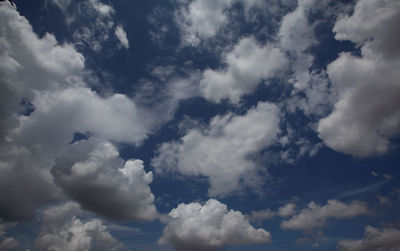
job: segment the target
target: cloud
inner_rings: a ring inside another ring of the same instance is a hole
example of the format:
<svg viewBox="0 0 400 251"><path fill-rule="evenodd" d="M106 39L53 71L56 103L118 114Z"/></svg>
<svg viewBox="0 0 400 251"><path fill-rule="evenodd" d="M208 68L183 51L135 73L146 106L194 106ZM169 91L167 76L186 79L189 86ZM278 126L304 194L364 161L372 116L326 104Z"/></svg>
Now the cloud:
<svg viewBox="0 0 400 251"><path fill-rule="evenodd" d="M16 111L22 110L19 104L23 98L28 98L32 97L34 91L56 88L60 86L65 86L72 78L77 76L82 70L84 66L84 57L80 54L69 44L59 45L53 35L47 34L41 39L34 33L31 26L25 18L20 16L16 9L6 6L0 8L0 21L2 28L0 31L0 37L2 41L0 45L0 82L0 115L1 119L0 126L0 141L4 140L5 135L9 129L17 125L17 121L14 115Z"/></svg>
<svg viewBox="0 0 400 251"><path fill-rule="evenodd" d="M46 209L43 214L43 225L40 231L39 237L35 241L35 246L41 250L68 250L72 251L85 250L121 250L122 244L111 235L106 227L100 219L79 219L76 215L80 213L79 205L69 202L64 204Z"/></svg>
<svg viewBox="0 0 400 251"><path fill-rule="evenodd" d="M281 228L285 229L298 230L311 231L316 228L319 228L325 226L326 222L329 218L344 219L352 218L356 217L360 215L366 215L370 213L367 207L366 203L361 202L357 201L352 201L349 205L336 200L328 200L327 204L323 206L320 206L313 202L308 203L308 208L303 209L297 214L291 217L290 219L282 221Z"/></svg>
<svg viewBox="0 0 400 251"><path fill-rule="evenodd" d="M327 71L330 78L338 95L338 99L331 114L319 122L318 131L320 137L326 145L335 150L344 153L362 157L385 154L391 147L390 139L396 137L400 132L400 86L398 81L400 74L398 70L400 66L400 56L397 45L400 41L400 36L393 31L399 29L400 7L399 1L388 1L362 0L357 2L353 15L344 17L338 20L334 28L337 39L349 39L361 46L361 57L354 56L348 53L343 53L333 62L328 66Z"/></svg>
<svg viewBox="0 0 400 251"><path fill-rule="evenodd" d="M400 29L400 3L396 0L388 0L384 1L376 0L359 0L354 8L354 11L351 16L345 16L338 19L333 29L336 34L335 38L339 40L349 40L358 44L365 44L364 50L371 50L380 55L386 60L398 60L400 56L400 50L398 44L400 40L400 36L397 31Z"/></svg>
<svg viewBox="0 0 400 251"><path fill-rule="evenodd" d="M282 217L288 217L296 213L296 205L292 203L289 203L284 206L278 208L278 210L277 214Z"/></svg>
<svg viewBox="0 0 400 251"><path fill-rule="evenodd" d="M9 237L5 239L0 243L0 250L5 250L3 251L10 250L15 250L20 244L17 240L12 237Z"/></svg>
<svg viewBox="0 0 400 251"><path fill-rule="evenodd" d="M127 38L127 35L125 31L122 26L123 25L118 25L115 30L115 34L119 40L122 46L127 49L129 48L129 42Z"/></svg>
<svg viewBox="0 0 400 251"><path fill-rule="evenodd" d="M343 251L398 251L400 244L400 231L397 229L389 228L385 228L381 230L368 225L365 229L365 237L360 240L347 240L339 241L338 246L338 250Z"/></svg>
<svg viewBox="0 0 400 251"><path fill-rule="evenodd" d="M278 107L273 104L260 102L257 106L248 110L246 114L242 115L234 115L230 113L224 116L217 116L212 119L208 127L203 129L191 129L179 141L173 142L163 143L158 150L157 156L152 159L152 164L156 169L157 172L169 171L181 173L185 175L204 176L208 177L210 185L209 195L214 196L224 196L230 194L231 192L240 190L244 187L251 187L258 186L261 181L259 178L257 165L248 156L252 154L256 154L274 143L280 130L279 126L280 118L280 112Z"/></svg>
<svg viewBox="0 0 400 251"><path fill-rule="evenodd" d="M223 0L219 1L207 0L195 0L188 5L183 3L183 5L176 14L175 20L179 26L182 36L181 38L184 43L190 45L196 45L203 39L214 37L222 26L227 23L228 19L224 11L232 5L233 0Z"/></svg>
<svg viewBox="0 0 400 251"><path fill-rule="evenodd" d="M54 36L47 34L40 38L34 33L28 21L13 8L3 6L0 10L0 36L1 40L0 69L0 119L0 217L10 221L29 220L35 218L35 210L49 202L62 199L62 189L54 184L54 178L50 172L56 157L72 148L70 144L77 132L106 141L121 142L138 145L147 137L149 130L160 123L159 119L145 109L137 107L134 101L122 94L101 95L90 89L82 79L85 72L84 57L69 44L59 44ZM137 188L138 192L131 195L144 200L151 198L151 192L146 190L148 184L131 185L129 180L133 174L120 175L115 164L113 169L108 171L112 173L115 182L119 179L130 189ZM141 171L138 165L127 162L124 170L136 170L134 176L140 180ZM147 205L146 202L130 201L126 206L141 205ZM149 201L148 215L154 213ZM99 159L97 164L105 170ZM154 216L137 216L148 219ZM139 213L139 209L131 214Z"/></svg>
<svg viewBox="0 0 400 251"><path fill-rule="evenodd" d="M72 198L81 204L84 208L92 211L109 218L120 220L154 220L157 216L157 211L154 205L154 196L151 192L149 185L153 179L152 172L145 173L142 160L129 160L125 162L120 158L116 148L108 142L92 138L88 140L82 140L71 145L63 152L62 156L55 160L55 164L52 170L56 183Z"/></svg>
<svg viewBox="0 0 400 251"><path fill-rule="evenodd" d="M241 212L227 209L227 206L216 200L210 199L203 205L197 203L181 204L170 212L167 224L159 241L159 244L163 245L170 244L177 250L223 250L224 245L234 245L257 244L266 243L271 240L270 233L262 229L256 229L250 225Z"/></svg>
<svg viewBox="0 0 400 251"><path fill-rule="evenodd" d="M233 103L238 103L242 95L252 93L261 82L263 80L267 80L273 77L285 68L288 62L281 50L269 44L262 46L252 37L241 39L231 52L225 53L223 60L227 66L226 69L218 70L207 69L203 73L203 77L200 83L201 92L205 98L214 102L219 102L224 99L228 99Z"/></svg>
<svg viewBox="0 0 400 251"><path fill-rule="evenodd" d="M251 221L260 223L265 220L274 218L276 216L276 212L275 212L270 209L266 209L266 210L253 211L252 210L251 215L248 216L249 220Z"/></svg>
<svg viewBox="0 0 400 251"><path fill-rule="evenodd" d="M280 38L280 46L286 50L293 51L298 53L302 52L308 48L312 45L316 43L311 25L308 23L307 13L312 6L315 5L315 0L298 0L298 7L294 11L289 13L283 17L279 29L278 37Z"/></svg>

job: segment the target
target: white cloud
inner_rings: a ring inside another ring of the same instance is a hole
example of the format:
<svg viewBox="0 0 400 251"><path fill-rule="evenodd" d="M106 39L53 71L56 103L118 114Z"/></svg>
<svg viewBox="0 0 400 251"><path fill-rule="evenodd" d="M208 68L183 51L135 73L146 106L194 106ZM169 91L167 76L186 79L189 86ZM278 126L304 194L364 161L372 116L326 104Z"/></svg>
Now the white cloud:
<svg viewBox="0 0 400 251"><path fill-rule="evenodd" d="M125 31L122 26L123 25L118 25L115 30L115 34L119 40L122 46L127 49L129 48L129 42L127 38L127 35Z"/></svg>
<svg viewBox="0 0 400 251"><path fill-rule="evenodd" d="M259 103L257 107L248 110L246 114L239 116L228 114L224 116L217 116L212 119L208 127L204 129L191 129L177 142L171 142L162 144L158 151L158 156L152 159L152 164L158 172L167 171L172 171L179 172L185 175L205 176L209 178L210 188L208 193L212 196L224 196L234 191L240 190L249 186L258 186L260 182L259 178L257 165L247 156L254 154L274 143L279 132L280 112L278 106L268 103Z"/></svg>
<svg viewBox="0 0 400 251"><path fill-rule="evenodd" d="M45 210L43 217L43 225L39 236L35 241L35 246L42 250L67 250L71 251L86 250L119 250L122 248L122 244L109 233L107 227L98 219L92 219L82 220L76 217L76 214L79 214L79 207L73 203L67 203L62 205L52 207Z"/></svg>
<svg viewBox="0 0 400 251"><path fill-rule="evenodd" d="M358 44L365 44L364 50L369 49L382 56L387 60L393 60L398 61L400 54L400 50L398 44L400 40L400 35L397 33L400 28L400 2L396 0L359 0L354 8L354 11L351 16L345 16L337 20L333 30L336 33L335 38L339 40L349 40Z"/></svg>
<svg viewBox="0 0 400 251"><path fill-rule="evenodd" d="M153 179L152 172L145 172L142 160L129 160L125 162L120 158L116 148L111 143L104 141L91 138L88 140L82 140L71 145L63 152L62 156L55 160L55 166L51 169L56 183L72 198L80 203L84 208L92 211L112 219L125 220L154 220L157 216L157 211L154 204L154 196L151 192L149 185Z"/></svg>
<svg viewBox="0 0 400 251"><path fill-rule="evenodd" d="M136 106L134 102L126 96L121 94L114 94L109 97L102 98L96 93L88 88L84 87L75 87L52 92L44 91L36 94L32 102L35 107L35 111L27 117L20 117L20 126L14 133L18 141L48 144L54 149L54 145L63 146L70 142L75 132L87 133L110 140L114 141L138 144L147 137L148 129L152 123L151 118L146 116L145 112ZM54 134L52 138L45 137L50 134ZM67 122L61 118L68 118Z"/></svg>
<svg viewBox="0 0 400 251"><path fill-rule="evenodd" d="M366 215L370 213L367 207L366 203L361 202L357 201L352 201L349 205L336 200L328 200L327 204L323 206L320 206L313 202L308 203L308 208L303 209L297 214L287 220L282 221L281 228L285 229L300 230L308 231L325 226L326 222L329 218L344 219L352 218L356 217L360 215Z"/></svg>
<svg viewBox="0 0 400 251"><path fill-rule="evenodd" d="M311 25L308 23L307 13L311 7L315 4L316 0L298 0L298 7L293 11L284 16L281 22L278 35L280 39L280 44L283 48L287 50L292 51L299 53L310 47L312 44L316 43Z"/></svg>
<svg viewBox="0 0 400 251"><path fill-rule="evenodd" d="M228 99L233 103L238 103L243 95L253 92L257 86L263 80L267 80L286 68L288 62L285 56L280 49L268 44L264 46L259 45L253 37L241 39L231 52L229 52L225 55L223 61L227 64L227 69L217 70L208 69L203 72L203 77L200 83L201 92L206 99L219 103L222 99Z"/></svg>
<svg viewBox="0 0 400 251"><path fill-rule="evenodd" d="M397 229L389 228L385 228L381 230L368 225L365 229L365 237L360 240L347 240L339 241L338 246L338 250L343 251L400 251L400 231Z"/></svg>
<svg viewBox="0 0 400 251"><path fill-rule="evenodd" d="M296 205L292 203L289 203L284 206L278 208L278 212L277 212L279 216L284 217L288 217L296 213Z"/></svg>
<svg viewBox="0 0 400 251"><path fill-rule="evenodd" d="M176 14L175 18L182 34L182 39L185 44L192 45L196 45L203 39L214 37L222 26L229 20L224 12L228 9L234 0L222 0L218 1L210 0L195 0L188 5L184 4Z"/></svg>
<svg viewBox="0 0 400 251"><path fill-rule="evenodd" d="M318 130L320 138L324 140L325 144L335 150L352 155L364 157L386 153L390 148L390 139L394 137L400 133L400 89L399 78L400 56L397 46L390 45L400 43L400 36L392 31L399 29L400 5L398 1L388 1L362 0L357 2L353 15L349 17L343 17L337 21L334 30L338 39L348 39L361 45L362 56L358 57L345 53L341 54L338 59L329 65L327 71L338 94L338 98L333 111L330 115L319 122Z"/></svg>
<svg viewBox="0 0 400 251"><path fill-rule="evenodd" d="M107 16L111 16L109 15L114 14L115 11L112 6L105 4L104 4L97 0L89 0L89 2L93 8L97 11L102 15Z"/></svg>
<svg viewBox="0 0 400 251"><path fill-rule="evenodd" d="M270 233L262 229L256 229L250 225L241 212L227 209L225 205L214 199L211 199L203 205L197 203L181 204L170 212L167 224L159 241L159 244L163 245L170 244L177 250L220 250L226 245L234 245L257 244L266 243L271 240Z"/></svg>

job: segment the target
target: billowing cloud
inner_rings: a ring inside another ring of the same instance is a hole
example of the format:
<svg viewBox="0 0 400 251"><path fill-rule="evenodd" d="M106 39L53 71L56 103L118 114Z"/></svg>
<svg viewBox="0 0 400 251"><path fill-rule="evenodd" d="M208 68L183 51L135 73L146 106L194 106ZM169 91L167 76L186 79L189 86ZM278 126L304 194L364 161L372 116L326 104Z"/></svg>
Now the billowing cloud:
<svg viewBox="0 0 400 251"><path fill-rule="evenodd" d="M48 208L43 213L43 225L38 238L35 241L35 246L41 250L68 250L72 251L85 250L121 250L122 244L111 235L106 227L100 219L79 219L76 215L80 213L79 205L70 202L61 205Z"/></svg>
<svg viewBox="0 0 400 251"><path fill-rule="evenodd" d="M256 153L274 143L280 130L279 126L280 118L280 112L278 106L268 103L260 103L255 107L250 109L242 116L238 115L228 114L224 116L217 116L212 119L208 127L204 129L191 129L179 141L166 143L162 144L158 151L158 155L152 160L152 164L158 172L167 171L179 172L185 175L205 176L209 178L210 188L208 193L212 196L225 196L232 192L251 186L258 186L260 183L257 166L248 156Z"/></svg>
<svg viewBox="0 0 400 251"><path fill-rule="evenodd" d="M269 242L271 239L270 233L262 229L256 229L250 225L241 212L227 209L227 206L216 200L211 199L203 205L197 203L181 204L170 212L167 224L159 241L159 244L163 245L170 244L177 250L183 251L186 250L223 250L224 246L229 245L259 244Z"/></svg>
<svg viewBox="0 0 400 251"><path fill-rule="evenodd" d="M55 158L61 154L67 152L79 144L69 145L77 132L106 140L138 144L147 137L148 129L154 125L147 112L140 108L126 95L116 94L101 96L86 86L83 80L84 68L84 57L69 44L59 45L54 36L47 34L40 38L34 33L28 21L14 9L6 5L0 8L0 34L1 42L0 79L1 99L0 118L0 218L12 221L34 219L36 209L48 202L62 199L62 190L54 184L54 178L50 171L54 164ZM98 171L105 171L105 163L100 163L101 160L111 162L115 161L111 169L107 170L115 182L120 182L125 185L121 190L110 188L116 195L127 196L129 189L136 189L128 199L135 198L139 201L128 201L123 209L136 207L130 214L123 213L124 217L143 219L154 219L155 208L152 204L153 197L147 185L151 182L151 173L145 173L138 161L122 163L113 147L115 156L98 158L96 164L100 168L92 171L99 175L90 177L95 179L103 174ZM78 182L87 177L74 177L70 182ZM133 186L132 179L138 179ZM125 175L117 170L125 170ZM85 156L80 155L81 159L85 161ZM62 184L68 187L68 182ZM99 182L97 188L102 188ZM148 210L144 214L141 210ZM117 167L117 161L121 166Z"/></svg>
<svg viewBox="0 0 400 251"><path fill-rule="evenodd" d="M341 54L338 59L329 65L327 71L338 94L338 99L331 114L319 122L318 131L325 144L335 150L345 153L363 157L382 154L386 153L390 148L390 139L397 136L400 132L400 87L399 80L400 54L397 46L400 42L400 36L394 31L400 29L400 3L396 1L361 0L357 2L352 16L343 17L338 20L334 28L337 39L347 39L362 46L361 51L361 57L354 56L348 53Z"/></svg>
<svg viewBox="0 0 400 251"><path fill-rule="evenodd" d="M285 68L288 62L285 56L280 49L268 44L263 46L258 44L253 37L241 39L233 50L225 54L223 60L227 66L226 69L216 70L208 69L203 72L203 77L200 83L201 92L205 98L214 102L219 102L224 99L228 99L233 103L238 103L242 95L252 93L261 82L263 80L267 80L273 77Z"/></svg>
<svg viewBox="0 0 400 251"><path fill-rule="evenodd" d="M352 218L356 217L360 215L366 215L370 213L366 203L361 202L357 201L352 201L349 205L336 200L328 200L327 204L323 206L320 206L313 202L308 203L308 208L303 209L297 214L291 217L290 219L282 221L281 228L285 229L300 230L308 231L325 226L326 222L329 218L344 219Z"/></svg>
<svg viewBox="0 0 400 251"><path fill-rule="evenodd" d="M63 152L62 156L56 159L55 164L52 170L56 183L72 198L80 203L84 208L92 211L112 219L123 220L154 220L157 216L157 212L154 204L154 195L151 193L149 185L153 180L152 172L145 173L142 160L129 160L125 162L120 158L117 150L111 143L96 139L90 139L88 140L82 140L71 145Z"/></svg>
<svg viewBox="0 0 400 251"><path fill-rule="evenodd" d="M338 246L338 250L343 251L396 251L400 250L400 230L392 228L385 228L381 230L377 228L370 226L365 227L365 237L360 240L347 240L339 241Z"/></svg>
<svg viewBox="0 0 400 251"><path fill-rule="evenodd" d="M127 49L129 48L129 42L127 38L127 35L125 31L122 26L123 25L118 25L115 30L115 34L119 40L121 44L121 46Z"/></svg>
<svg viewBox="0 0 400 251"><path fill-rule="evenodd" d="M34 91L46 89L53 89L59 86L65 86L75 77L80 73L84 66L84 58L81 54L77 53L71 45L66 44L62 45L58 45L54 36L47 34L41 39L37 37L28 21L14 9L5 4L0 10L0 22L2 27L0 30L0 37L1 41L0 46L0 115L1 119L0 126L0 141L4 140L5 134L9 129L15 127L18 123L14 114L17 111L23 109L19 105L23 98L31 98Z"/></svg>

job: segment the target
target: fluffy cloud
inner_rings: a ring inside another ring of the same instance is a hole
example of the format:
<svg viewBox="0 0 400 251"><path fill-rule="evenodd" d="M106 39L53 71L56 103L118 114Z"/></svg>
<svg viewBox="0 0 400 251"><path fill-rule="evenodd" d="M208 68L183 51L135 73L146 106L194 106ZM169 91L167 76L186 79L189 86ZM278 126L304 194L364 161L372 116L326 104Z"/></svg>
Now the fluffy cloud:
<svg viewBox="0 0 400 251"><path fill-rule="evenodd" d="M396 0L386 0L382 1L378 0L360 0L355 4L353 15L340 18L336 23L333 30L336 33L335 38L339 40L349 40L358 44L365 44L364 50L369 49L381 55L387 60L393 60L398 61L400 54L400 50L398 44L400 40L400 36L397 31L400 29L400 2Z"/></svg>
<svg viewBox="0 0 400 251"><path fill-rule="evenodd" d="M394 31L399 29L400 3L396 1L361 0L357 2L353 15L339 19L334 28L337 39L348 39L362 46L361 50L362 56L358 57L345 53L341 54L338 59L329 65L327 71L338 94L338 99L331 114L319 122L318 131L325 144L335 150L345 153L363 157L386 153L390 148L390 138L394 137L400 133L400 87L399 82L400 74L398 70L400 66L400 54L397 46L400 42L400 36Z"/></svg>
<svg viewBox="0 0 400 251"><path fill-rule="evenodd" d="M286 68L287 59L280 49L268 44L264 46L259 45L253 37L241 39L233 50L224 55L224 61L227 65L227 69L217 70L207 69L203 74L200 86L203 96L207 99L215 102L219 102L223 99L228 99L233 103L238 103L243 95L253 92L257 86L263 80L267 80L273 77L280 71Z"/></svg>
<svg viewBox="0 0 400 251"><path fill-rule="evenodd" d="M205 176L209 178L210 188L208 193L212 196L224 196L234 191L250 186L256 186L260 184L257 165L247 156L256 153L274 143L279 132L280 112L278 106L268 103L260 103L255 107L248 110L247 113L241 116L230 114L223 116L217 116L212 119L208 127L204 129L191 129L177 142L171 142L162 144L158 151L158 155L152 160L152 164L158 172L167 171L172 171L179 172L185 175Z"/></svg>
<svg viewBox="0 0 400 251"><path fill-rule="evenodd" d="M122 26L123 25L118 25L115 30L115 34L119 40L122 46L127 49L129 48L129 42L127 38L127 35L125 31Z"/></svg>
<svg viewBox="0 0 400 251"><path fill-rule="evenodd" d="M314 36L312 28L308 22L307 13L310 8L315 4L315 0L298 0L298 7L293 11L284 16L281 22L278 35L280 39L280 45L285 49L290 51L294 51L298 53L303 51L316 42Z"/></svg>
<svg viewBox="0 0 400 251"><path fill-rule="evenodd" d="M46 34L43 38L39 39L26 19L20 15L14 8L4 5L0 10L0 21L1 25L0 34L0 103L0 115L1 119L0 126L0 141L3 141L6 133L9 129L16 126L17 122L13 113L21 109L19 105L22 99L32 97L33 91L42 90L48 88L54 88L68 84L68 80L79 74L84 66L84 60L83 56L75 51L73 47L67 44L63 45L58 45L54 36Z"/></svg>
<svg viewBox="0 0 400 251"><path fill-rule="evenodd" d="M346 204L336 200L329 200L326 205L320 206L313 202L308 203L308 208L303 209L297 214L287 220L282 221L281 228L285 229L300 230L310 231L316 228L323 227L325 224L327 219L331 218L342 219L353 218L360 215L365 215L370 213L365 203L357 201L354 201L349 204Z"/></svg>
<svg viewBox="0 0 400 251"><path fill-rule="evenodd" d="M262 229L256 229L250 225L241 212L227 209L225 205L214 199L211 199L203 205L197 203L181 204L170 212L167 224L159 241L161 245L171 244L177 250L222 250L225 245L259 244L269 242L271 239L270 233Z"/></svg>
<svg viewBox="0 0 400 251"><path fill-rule="evenodd" d="M380 230L371 226L367 226L365 229L365 235L364 239L358 240L352 240L340 241L338 244L338 249L341 251L396 251L400 250L400 231L397 229L384 229Z"/></svg>
<svg viewBox="0 0 400 251"><path fill-rule="evenodd" d="M219 1L207 0L204 1L200 0L192 1L188 6L184 5L179 11L176 16L176 20L178 24L182 34L182 39L186 44L191 45L196 45L203 39L214 37L218 31L227 21L227 17L224 12L233 2L233 0L223 0Z"/></svg>
<svg viewBox="0 0 400 251"><path fill-rule="evenodd" d="M56 159L55 166L51 169L56 183L70 196L77 201L85 208L112 219L125 220L155 220L157 213L154 203L154 196L151 192L149 186L153 179L152 172L145 173L142 160L130 160L125 162L120 158L116 148L110 143L105 141L94 139L88 140L82 140L71 145L63 152L62 156Z"/></svg>
<svg viewBox="0 0 400 251"><path fill-rule="evenodd" d="M52 207L45 210L43 214L43 225L39 236L35 241L35 246L41 250L68 250L72 251L85 250L119 250L122 248L122 244L117 240L107 231L107 227L98 219L93 219L81 220L75 215L80 213L78 205L74 203L67 203L61 205Z"/></svg>

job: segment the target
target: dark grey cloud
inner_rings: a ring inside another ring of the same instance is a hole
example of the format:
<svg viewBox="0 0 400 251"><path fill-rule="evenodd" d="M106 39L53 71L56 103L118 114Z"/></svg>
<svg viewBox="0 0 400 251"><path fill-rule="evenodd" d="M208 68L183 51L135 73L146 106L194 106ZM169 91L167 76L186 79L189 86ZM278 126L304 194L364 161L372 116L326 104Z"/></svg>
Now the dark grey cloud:
<svg viewBox="0 0 400 251"><path fill-rule="evenodd" d="M119 156L117 149L109 142L91 138L92 139L79 141L67 147L61 156L55 160L55 164L51 171L54 176L56 184L60 186L67 195L81 204L84 208L97 213L111 219L124 220L154 220L157 216L157 211L154 205L154 196L151 192L149 186L153 179L152 172L145 173L142 160L131 160L124 162Z"/></svg>

